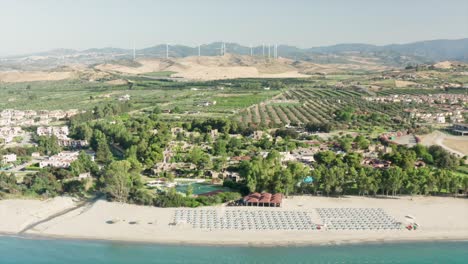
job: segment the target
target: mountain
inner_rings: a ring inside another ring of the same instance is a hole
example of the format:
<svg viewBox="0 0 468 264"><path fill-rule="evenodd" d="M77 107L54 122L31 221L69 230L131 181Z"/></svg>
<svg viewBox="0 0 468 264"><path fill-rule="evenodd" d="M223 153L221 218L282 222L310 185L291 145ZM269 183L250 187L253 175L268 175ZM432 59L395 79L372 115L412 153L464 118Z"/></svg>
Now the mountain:
<svg viewBox="0 0 468 264"><path fill-rule="evenodd" d="M451 60L468 61L468 38L464 39L456 40L440 40L424 41L407 44L397 44L384 46L384 48L403 54L429 58L435 61Z"/></svg>
<svg viewBox="0 0 468 264"><path fill-rule="evenodd" d="M425 58L430 61L457 60L464 61L468 61L468 38L455 40L437 40L423 41L406 44L395 44L380 46L364 44L340 44L331 46L312 48L307 50L312 53L316 52L321 53L339 53L350 52L373 53L397 53L401 55Z"/></svg>
<svg viewBox="0 0 468 264"><path fill-rule="evenodd" d="M455 40L438 40L422 41L405 44L393 44L380 46L367 44L354 43L310 48L304 49L292 46L284 45L278 45L278 53L280 57L294 60L320 64L355 64L359 62L365 63L370 60L377 62L382 65L393 67L403 67L410 64L432 63L449 60L468 62L468 38ZM0 70L17 69L30 69L51 68L73 64L91 65L133 58L133 50L108 47L106 48L94 48L80 51L69 49L59 49L32 54L0 58ZM234 43L225 43L227 53L239 55L248 55L252 53L256 56L273 56L273 46L261 46L249 47ZM182 45L168 45L168 55L172 58L181 58L193 56L198 56L199 48ZM167 50L165 43L155 46L136 50L137 58L165 58ZM205 56L216 56L221 54L222 42L215 42L200 46L200 55Z"/></svg>

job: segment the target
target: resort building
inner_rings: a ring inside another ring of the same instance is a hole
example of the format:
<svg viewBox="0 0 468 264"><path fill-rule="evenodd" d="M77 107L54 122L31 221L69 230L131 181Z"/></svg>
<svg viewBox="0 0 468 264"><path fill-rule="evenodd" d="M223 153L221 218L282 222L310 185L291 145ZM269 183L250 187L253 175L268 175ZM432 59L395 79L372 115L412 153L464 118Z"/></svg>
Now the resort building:
<svg viewBox="0 0 468 264"><path fill-rule="evenodd" d="M82 140L64 139L59 139L58 142L59 145L63 147L79 148L88 147L89 145L88 141L86 140Z"/></svg>
<svg viewBox="0 0 468 264"><path fill-rule="evenodd" d="M22 127L12 127L8 126L6 127L0 127L0 139L2 139L4 143L8 143L12 142L14 138L23 134L25 132L20 128Z"/></svg>
<svg viewBox="0 0 468 264"><path fill-rule="evenodd" d="M283 195L280 193L275 194L267 193L251 193L243 198L242 203L246 206L253 206L274 207L281 207L282 203Z"/></svg>
<svg viewBox="0 0 468 264"><path fill-rule="evenodd" d="M69 130L67 126L62 126L64 127L38 127L36 132L38 136L55 136L59 139L67 140L68 138Z"/></svg>
<svg viewBox="0 0 468 264"><path fill-rule="evenodd" d="M17 161L17 155L15 154L7 154L2 156L2 163L5 164L15 162Z"/></svg>
<svg viewBox="0 0 468 264"><path fill-rule="evenodd" d="M66 168L70 167L71 163L76 160L78 159L79 153L78 151L70 152L72 151L64 151L56 155L50 157L46 160L40 162L39 164L40 168L48 167L61 168ZM88 155L90 155L92 160L94 160L94 153L89 152Z"/></svg>

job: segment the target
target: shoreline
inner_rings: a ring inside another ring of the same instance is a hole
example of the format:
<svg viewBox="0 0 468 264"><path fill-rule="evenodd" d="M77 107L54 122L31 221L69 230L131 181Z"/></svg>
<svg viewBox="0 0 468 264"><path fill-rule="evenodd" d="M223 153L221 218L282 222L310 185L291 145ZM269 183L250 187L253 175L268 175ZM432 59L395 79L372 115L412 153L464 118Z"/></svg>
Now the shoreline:
<svg viewBox="0 0 468 264"><path fill-rule="evenodd" d="M353 240L330 241L326 243L317 241L298 241L282 243L249 242L233 243L229 242L207 243L209 242L183 241L178 240L170 241L155 241L131 240L104 238L82 237L74 237L55 235L31 234L20 234L0 232L0 237L8 237L21 239L38 240L57 240L83 242L116 243L120 244L141 245L153 246L151 245L170 246L219 247L243 247L266 248L270 248L277 247L281 248L286 247L318 247L337 246L379 244L381 245L390 244L422 243L445 242L449 243L454 242L468 242L468 238L425 238L403 239L391 239L361 240L357 239Z"/></svg>
<svg viewBox="0 0 468 264"><path fill-rule="evenodd" d="M401 197L397 199L379 199L364 197L333 198L321 197L296 196L288 198L282 208L262 207L239 207L211 206L194 209L186 208L161 208L109 202L104 200L99 200L87 206L77 208L77 202L71 202L69 198L60 197L44 201L12 200L0 200L0 215L5 216L0 223L0 236L6 236L30 239L51 239L97 241L115 243L202 246L265 247L295 247L362 244L398 243L445 241L468 241L468 199L459 199L439 197ZM374 229L360 230L345 229L337 230L326 228L321 230L309 229L222 229L218 228L206 229L195 228L190 224L185 223L173 225L176 210L210 210L220 217L231 211L241 212L245 215L268 214L280 211L286 211L307 214L312 223L323 225L324 221L318 213L318 208L379 208L402 225L401 229L391 230ZM410 231L403 227L408 225L406 215L412 215L419 226L418 230Z"/></svg>

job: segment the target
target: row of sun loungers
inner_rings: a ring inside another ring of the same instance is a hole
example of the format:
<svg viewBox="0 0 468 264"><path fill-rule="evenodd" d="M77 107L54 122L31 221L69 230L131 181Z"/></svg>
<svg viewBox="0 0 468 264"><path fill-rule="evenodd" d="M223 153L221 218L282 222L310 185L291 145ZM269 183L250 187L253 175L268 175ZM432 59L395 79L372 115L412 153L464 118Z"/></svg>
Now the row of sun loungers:
<svg viewBox="0 0 468 264"><path fill-rule="evenodd" d="M311 220L309 213L305 212L291 211L257 211L235 210L226 210L222 216L218 215L217 210L206 210L180 209L175 211L174 220L175 223L186 223L191 224L193 228L210 229L226 229L249 230L311 230L316 229L316 225Z"/></svg>
<svg viewBox="0 0 468 264"><path fill-rule="evenodd" d="M177 209L174 214L173 221L176 224L184 223L190 225L194 228L203 229L225 229L248 230L317 230L318 225L312 222L312 212L298 211L254 210L232 210L228 209L221 212L213 209ZM322 222L324 227L329 230L394 230L401 229L401 223L398 222L379 208L317 208L316 211Z"/></svg>
<svg viewBox="0 0 468 264"><path fill-rule="evenodd" d="M330 230L394 230L401 229L401 223L397 222L394 218L385 213L384 209L378 208L318 208L317 211L325 226Z"/></svg>

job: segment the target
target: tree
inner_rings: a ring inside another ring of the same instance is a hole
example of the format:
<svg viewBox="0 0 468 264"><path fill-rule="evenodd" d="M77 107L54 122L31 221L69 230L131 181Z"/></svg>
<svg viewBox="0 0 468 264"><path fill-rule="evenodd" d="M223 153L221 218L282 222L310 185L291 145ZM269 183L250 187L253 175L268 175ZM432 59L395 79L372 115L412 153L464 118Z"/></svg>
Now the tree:
<svg viewBox="0 0 468 264"><path fill-rule="evenodd" d="M106 135L101 132L102 131L96 130L94 134L93 140L94 144L93 144L96 151L96 160L97 162L106 163L110 162L112 160L113 156L110 150L109 145L107 141Z"/></svg>
<svg viewBox="0 0 468 264"><path fill-rule="evenodd" d="M336 183L336 176L333 172L329 170L324 170L326 171L323 171L322 179L322 183L323 189L326 193L328 195L330 194L334 187Z"/></svg>
<svg viewBox="0 0 468 264"><path fill-rule="evenodd" d="M227 149L227 141L220 139L218 139L213 145L213 153L215 156L219 156L226 155Z"/></svg>
<svg viewBox="0 0 468 264"><path fill-rule="evenodd" d="M49 136L51 137L45 136L39 136L37 141L38 143L38 147L39 151L47 155L53 155L57 154L62 150L59 144L58 143L58 138L55 136Z"/></svg>
<svg viewBox="0 0 468 264"><path fill-rule="evenodd" d="M182 111L179 106L175 106L172 110L171 112L175 114L179 114L183 112Z"/></svg>
<svg viewBox="0 0 468 264"><path fill-rule="evenodd" d="M91 139L93 135L93 131L91 127L86 123L82 124L80 124L78 125L72 126L71 132L71 136L74 138L82 140L89 140Z"/></svg>
<svg viewBox="0 0 468 264"><path fill-rule="evenodd" d="M396 192L402 187L404 179L406 175L404 171L399 167L391 167L383 172L383 187L385 190L387 195L388 195L388 191L392 191L392 195L396 195Z"/></svg>
<svg viewBox="0 0 468 264"><path fill-rule="evenodd" d="M363 159L362 154L353 152L352 152L350 153L349 153L343 157L343 160L349 167L358 169L361 165L362 159Z"/></svg>
<svg viewBox="0 0 468 264"><path fill-rule="evenodd" d="M80 174L85 172L89 172L95 175L98 171L99 169L97 165L86 152L82 151L80 151L77 160L73 161L70 165L70 169L72 173L74 176L78 176Z"/></svg>
<svg viewBox="0 0 468 264"><path fill-rule="evenodd" d="M327 133L331 131L333 128L331 124L329 123L316 123L310 122L312 123L307 123L305 126L306 131L311 132L323 132Z"/></svg>
<svg viewBox="0 0 468 264"><path fill-rule="evenodd" d="M20 190L18 185L17 184L15 175L11 173L12 174L8 175L4 172L0 172L0 192L4 192L14 194L19 192Z"/></svg>
<svg viewBox="0 0 468 264"><path fill-rule="evenodd" d="M114 200L120 202L127 202L128 198L132 184L131 173L130 175L131 166L130 162L125 160L121 161L115 161L109 164L104 173L103 179L104 185L104 192L107 194L109 199Z"/></svg>
<svg viewBox="0 0 468 264"><path fill-rule="evenodd" d="M364 194L368 194L369 190L368 181L367 179L368 177L366 173L364 168L361 168L357 174L356 177L356 183L359 194L359 195Z"/></svg>
<svg viewBox="0 0 468 264"><path fill-rule="evenodd" d="M354 116L354 109L349 107L342 109L336 111L335 114L335 119L339 121L347 122L351 121L351 120Z"/></svg>
<svg viewBox="0 0 468 264"><path fill-rule="evenodd" d="M356 142L356 147L363 150L368 148L370 143L364 136L360 135L358 135L354 140L355 144Z"/></svg>
<svg viewBox="0 0 468 264"><path fill-rule="evenodd" d="M448 169L452 170L457 168L456 167L460 164L458 159L455 155L451 154L440 146L434 145L429 147L428 152L432 155L435 167L436 166L442 169Z"/></svg>
<svg viewBox="0 0 468 264"><path fill-rule="evenodd" d="M34 174L27 174L23 180L23 183L27 186L29 191L40 195L51 196L56 196L62 192L62 187L61 183L57 181L56 177L52 173L45 171L41 171Z"/></svg>
<svg viewBox="0 0 468 264"><path fill-rule="evenodd" d="M199 170L202 169L206 168L211 166L211 160L208 154L204 153L202 149L198 147L194 147L190 152L188 156L188 162L190 162L196 165Z"/></svg>
<svg viewBox="0 0 468 264"><path fill-rule="evenodd" d="M279 137L285 138L296 139L299 135L299 133L294 129L289 129L283 128L285 129L279 129L275 131L275 135L276 137L281 136Z"/></svg>
<svg viewBox="0 0 468 264"><path fill-rule="evenodd" d="M321 151L323 152L319 152L314 155L314 159L320 164L331 165L333 161L334 162L336 158L336 154L334 152L330 151Z"/></svg>
<svg viewBox="0 0 468 264"><path fill-rule="evenodd" d="M340 137L342 138L338 139L338 144L339 144L341 149L346 152L350 152L352 148L352 138L346 137Z"/></svg>
<svg viewBox="0 0 468 264"><path fill-rule="evenodd" d="M161 109L157 104L153 109L152 113L155 114L159 114L163 111Z"/></svg>

